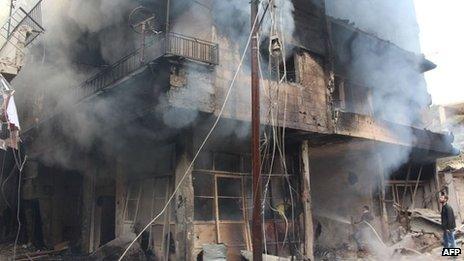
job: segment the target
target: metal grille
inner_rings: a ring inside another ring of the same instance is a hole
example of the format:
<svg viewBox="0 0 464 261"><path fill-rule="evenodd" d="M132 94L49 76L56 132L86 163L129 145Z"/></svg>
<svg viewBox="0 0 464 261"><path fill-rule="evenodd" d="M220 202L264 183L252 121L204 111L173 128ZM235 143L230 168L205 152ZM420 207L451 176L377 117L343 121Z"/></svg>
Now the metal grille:
<svg viewBox="0 0 464 261"><path fill-rule="evenodd" d="M41 25L42 18L41 7L41 0L28 12L21 7L16 9L3 25L0 29L0 46L1 46L0 50L4 48L8 42L14 44L12 40L14 39L21 43L23 41L19 38L25 38L24 46L28 46L40 33L44 32L44 29ZM26 28L27 33L21 30L21 28ZM20 50L19 45L14 47Z"/></svg>
<svg viewBox="0 0 464 261"><path fill-rule="evenodd" d="M214 64L218 64L218 45L214 43L193 38L173 33L168 34L168 43L166 52L169 54L176 55L187 58L207 63Z"/></svg>
<svg viewBox="0 0 464 261"><path fill-rule="evenodd" d="M119 60L110 66L104 69L81 84L79 88L76 87L77 97L84 98L89 96L113 84L153 61L167 54L181 57L210 64L218 64L218 46L217 44L185 36L178 34L171 33L167 34L161 34L157 35L150 41L146 43L144 50L140 48Z"/></svg>

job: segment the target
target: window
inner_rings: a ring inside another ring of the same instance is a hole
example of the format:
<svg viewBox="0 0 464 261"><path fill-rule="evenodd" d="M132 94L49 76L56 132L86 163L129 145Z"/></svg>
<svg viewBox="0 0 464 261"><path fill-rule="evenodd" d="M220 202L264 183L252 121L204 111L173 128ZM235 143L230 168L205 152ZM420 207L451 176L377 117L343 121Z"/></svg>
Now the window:
<svg viewBox="0 0 464 261"><path fill-rule="evenodd" d="M134 182L130 184L127 196L126 202L125 213L124 217L126 222L135 222L136 214L137 216L138 206L138 198L139 200L141 190L140 189L140 183L138 182Z"/></svg>
<svg viewBox="0 0 464 261"><path fill-rule="evenodd" d="M137 234L154 216L158 215L165 205L171 189L170 177L168 176L132 181L128 187L128 192L126 198L126 204L124 212L124 231L135 231ZM175 230L174 203L169 208L153 223L147 235L150 249L154 250L158 258L163 259L166 251L172 252L176 250L173 243L175 239Z"/></svg>
<svg viewBox="0 0 464 261"><path fill-rule="evenodd" d="M354 82L341 76L337 75L335 78L334 86L334 90L332 94L333 101L335 106L340 109L355 113L374 116L374 111L372 101L372 89L362 84Z"/></svg>
<svg viewBox="0 0 464 261"><path fill-rule="evenodd" d="M416 181L410 181L406 183L405 181L394 180L390 180L388 184L385 189L385 200L388 216L389 222L396 220L397 212L393 204L401 205L408 208L412 206L412 199L416 185ZM414 200L414 208L421 208L425 207L425 189L423 181L418 181L416 193ZM402 199L404 194L404 200Z"/></svg>
<svg viewBox="0 0 464 261"><path fill-rule="evenodd" d="M251 173L251 160L249 155L242 155L230 153L205 151L200 153L195 163L195 170L207 170L209 171L214 170L218 172Z"/></svg>
<svg viewBox="0 0 464 261"><path fill-rule="evenodd" d="M194 219L198 221L214 221L214 191L213 176L209 175L193 175L194 199Z"/></svg>
<svg viewBox="0 0 464 261"><path fill-rule="evenodd" d="M223 243L227 245L229 254L235 257L231 258L232 259L240 256L240 249L249 249L249 237L247 227L244 197L243 192L243 179L240 175L235 176L231 175L217 175L209 173L199 172L195 172L193 176L194 198L194 209L195 231L196 239L195 246L199 248L206 243Z"/></svg>
<svg viewBox="0 0 464 261"><path fill-rule="evenodd" d="M295 67L295 58L296 48L290 48L286 49L286 57L283 58L282 55L281 44L278 38L273 38L271 43L272 55L270 55L269 50L269 37L265 37L260 46L260 56L263 76L265 79L269 79L273 81L279 81L282 77L286 76L287 82L297 82L297 75ZM270 71L269 68L269 63L270 65Z"/></svg>
<svg viewBox="0 0 464 261"><path fill-rule="evenodd" d="M287 59L286 57L285 63L284 63L281 61L279 65L279 78L281 79L284 75L285 71L286 73L286 78L288 82L290 82L295 83L297 79L296 78L295 59L295 58L292 52Z"/></svg>
<svg viewBox="0 0 464 261"><path fill-rule="evenodd" d="M251 239L252 201L251 164L249 155L242 155L222 153L208 153L207 162L212 162L211 169L195 169L193 173L195 248L200 252L202 244L221 243L227 244L229 255L228 260L241 260L239 250L246 249L251 249ZM269 254L278 255L292 255L292 249L299 248L299 244L303 241L304 235L299 234L303 227L301 220L302 209L298 194L299 187L297 177L293 175L284 176L283 165L275 156L272 172L268 169L263 170L263 188L268 182L269 172L271 172L268 188L265 199L264 211L266 234L266 248ZM298 172L298 163L291 155L287 155L286 166L289 172ZM266 157L265 162L269 161L271 157ZM207 166L203 163L196 166Z"/></svg>

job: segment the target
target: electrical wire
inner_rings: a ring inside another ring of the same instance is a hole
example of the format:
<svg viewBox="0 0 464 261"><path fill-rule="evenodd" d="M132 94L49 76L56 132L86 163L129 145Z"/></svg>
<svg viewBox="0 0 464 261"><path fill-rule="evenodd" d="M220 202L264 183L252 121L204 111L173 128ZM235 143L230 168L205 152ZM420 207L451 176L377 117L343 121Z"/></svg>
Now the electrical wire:
<svg viewBox="0 0 464 261"><path fill-rule="evenodd" d="M287 76L288 78L287 67L285 62L286 54L285 37L282 31L283 22L281 9L279 10L275 0L271 0L269 5L271 6L270 16L271 22L269 35L274 38L277 38L278 44L280 44L280 51L278 60L274 59L269 59L268 69L270 77L276 77L277 82L273 81L269 81L269 91L264 93L268 94L270 109L269 118L271 129L273 144L277 149L283 170L285 181L288 186L288 190L290 194L291 217L293 225L295 222L295 216L294 199L293 192L298 193L296 189L292 186L288 173L288 169L286 161L286 154L285 137L288 96L288 88L284 88L284 103L282 128L277 127L279 120L275 119L280 116L280 105L281 101L280 88L283 83L287 83ZM283 244L284 245L287 239L288 229L288 220L285 216L286 226L285 236ZM270 38L268 49L270 56L273 55L273 48L271 39ZM266 196L270 180L270 173L264 189L264 193ZM295 226L292 226L292 230L293 238L296 238ZM270 168L272 170L274 163L271 159ZM280 70L280 63L282 63L282 73ZM275 153L273 153L271 158L275 158ZM276 210L268 203L272 210ZM271 97L274 92L275 94L275 98ZM265 250L267 243L265 238ZM275 72L275 76L273 74Z"/></svg>
<svg viewBox="0 0 464 261"><path fill-rule="evenodd" d="M4 172L4 168L6 155L7 151L4 151L2 159L2 164L0 178L0 182L3 182Z"/></svg>
<svg viewBox="0 0 464 261"><path fill-rule="evenodd" d="M7 182L11 176L12 176L15 169L15 167L13 168L12 169L7 177L3 182L1 187L1 191L3 198L5 202L9 208L13 208L12 207L8 201L5 194L4 189L4 187Z"/></svg>
<svg viewBox="0 0 464 261"><path fill-rule="evenodd" d="M139 233L131 242L127 247L123 253L118 260L121 261L135 242L138 240L145 230L159 218L166 210L175 196L183 182L188 175L195 161L218 124L220 119L221 119L231 92L233 88L235 82L237 78L249 47L250 43L258 18L257 15L254 21L244 50L239 64L226 94L224 101L216 119L194 156L191 162L177 185L175 189L162 209L159 214L154 217Z"/></svg>
<svg viewBox="0 0 464 261"><path fill-rule="evenodd" d="M19 238L21 227L22 225L20 219L20 208L21 186L22 172L25 162L26 164L27 159L27 155L25 155L24 160L21 164L18 171L19 171L18 176L18 181L17 200L17 211L16 216L18 224L18 227L14 244L13 253L13 260L17 259L16 258L16 251L17 245ZM18 148L18 153L20 153L19 149Z"/></svg>

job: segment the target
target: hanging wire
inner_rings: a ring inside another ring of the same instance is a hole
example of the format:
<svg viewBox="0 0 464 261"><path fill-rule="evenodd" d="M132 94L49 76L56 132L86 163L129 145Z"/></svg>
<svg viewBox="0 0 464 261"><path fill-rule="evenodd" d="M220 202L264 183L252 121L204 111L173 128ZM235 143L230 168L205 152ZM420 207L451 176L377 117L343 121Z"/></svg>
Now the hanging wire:
<svg viewBox="0 0 464 261"><path fill-rule="evenodd" d="M194 156L192 160L179 182L175 189L164 206L160 213L153 218L139 233L134 240L132 240L118 260L121 261L135 242L138 240L145 230L163 214L166 210L175 196L183 182L188 175L196 159L202 150L204 146L209 139L212 133L215 129L219 121L222 117L224 111L229 97L239 73L242 65L244 61L246 55L246 51L248 50L251 40L253 34L252 33L257 24L258 17L257 15L252 25L252 30L251 30L244 50L239 64L226 94L224 101L216 119Z"/></svg>

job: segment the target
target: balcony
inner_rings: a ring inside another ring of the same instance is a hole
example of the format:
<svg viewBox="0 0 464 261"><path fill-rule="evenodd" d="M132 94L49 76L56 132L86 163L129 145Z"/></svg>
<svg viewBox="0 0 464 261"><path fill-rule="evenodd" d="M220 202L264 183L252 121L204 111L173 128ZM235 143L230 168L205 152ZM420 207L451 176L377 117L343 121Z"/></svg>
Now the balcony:
<svg viewBox="0 0 464 261"><path fill-rule="evenodd" d="M79 87L75 89L76 95L80 100L90 96L114 84L154 61L162 57L170 57L175 56L211 65L217 65L219 62L219 51L218 44L178 34L174 33L156 35L152 40L148 40L144 47L138 49L109 66L82 83Z"/></svg>

